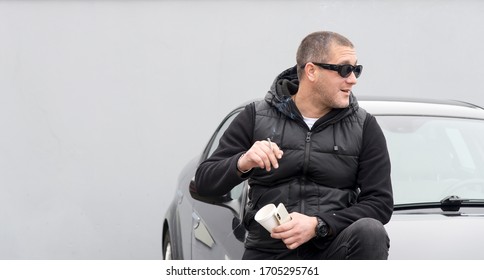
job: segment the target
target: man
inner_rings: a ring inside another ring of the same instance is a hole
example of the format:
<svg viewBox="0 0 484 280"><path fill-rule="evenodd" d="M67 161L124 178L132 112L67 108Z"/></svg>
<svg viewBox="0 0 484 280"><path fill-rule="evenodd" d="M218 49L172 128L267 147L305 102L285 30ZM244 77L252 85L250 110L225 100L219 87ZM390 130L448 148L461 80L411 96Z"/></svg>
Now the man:
<svg viewBox="0 0 484 280"><path fill-rule="evenodd" d="M346 38L334 32L315 32L303 39L297 52L297 65L281 73L275 80L264 100L250 104L234 120L226 131L213 155L199 166L195 180L198 194L208 196L223 195L244 180L249 179L250 190L244 223L248 231L243 259L384 259L388 257L389 239L383 226L390 219L393 207L389 157L384 136L374 117L358 106L358 102L352 93L352 89L362 71L362 66L357 65L357 57L353 44ZM277 226L270 233L254 220L255 212L269 203L283 203L290 213L291 221Z"/></svg>

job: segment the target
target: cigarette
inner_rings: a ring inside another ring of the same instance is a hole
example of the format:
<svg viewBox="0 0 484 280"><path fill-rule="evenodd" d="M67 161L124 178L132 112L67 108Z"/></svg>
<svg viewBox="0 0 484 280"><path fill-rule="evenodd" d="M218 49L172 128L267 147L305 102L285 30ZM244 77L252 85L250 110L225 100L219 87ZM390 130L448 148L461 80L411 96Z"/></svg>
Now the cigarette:
<svg viewBox="0 0 484 280"><path fill-rule="evenodd" d="M269 146L272 151L272 143L270 138L267 138L268 143L269 141Z"/></svg>

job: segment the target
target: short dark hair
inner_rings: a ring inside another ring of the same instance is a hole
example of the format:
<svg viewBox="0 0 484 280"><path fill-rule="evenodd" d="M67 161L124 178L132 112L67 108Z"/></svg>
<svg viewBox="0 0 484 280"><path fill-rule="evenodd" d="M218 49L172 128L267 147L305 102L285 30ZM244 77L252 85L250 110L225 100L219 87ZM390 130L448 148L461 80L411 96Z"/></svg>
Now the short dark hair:
<svg viewBox="0 0 484 280"><path fill-rule="evenodd" d="M309 62L319 62L323 63L327 62L330 54L331 48L334 44L339 46L343 46L347 47L354 48L354 46L350 40L343 36L337 33L328 31L318 31L320 32L315 32L308 35L303 39L297 51L296 59L297 65L298 78L301 79L302 71L305 65Z"/></svg>

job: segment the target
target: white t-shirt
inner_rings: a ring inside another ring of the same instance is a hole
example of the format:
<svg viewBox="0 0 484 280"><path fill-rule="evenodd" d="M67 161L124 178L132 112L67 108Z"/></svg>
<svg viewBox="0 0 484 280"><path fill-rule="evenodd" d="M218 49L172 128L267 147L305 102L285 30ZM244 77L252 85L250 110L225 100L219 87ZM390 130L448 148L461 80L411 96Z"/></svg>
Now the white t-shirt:
<svg viewBox="0 0 484 280"><path fill-rule="evenodd" d="M318 119L319 118L308 118L303 116L303 118L305 122L311 130L312 127Z"/></svg>

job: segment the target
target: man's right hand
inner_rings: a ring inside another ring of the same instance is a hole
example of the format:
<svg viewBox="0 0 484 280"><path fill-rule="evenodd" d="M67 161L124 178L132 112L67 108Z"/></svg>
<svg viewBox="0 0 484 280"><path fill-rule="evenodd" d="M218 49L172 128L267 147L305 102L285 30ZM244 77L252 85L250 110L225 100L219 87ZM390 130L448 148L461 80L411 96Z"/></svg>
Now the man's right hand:
<svg viewBox="0 0 484 280"><path fill-rule="evenodd" d="M279 149L278 145L274 143L269 141L264 140L255 142L249 150L239 158L237 165L238 169L243 172L250 170L253 168L258 167L262 169L265 169L269 172L273 166L276 170L279 167L278 160L282 158L283 154L283 151Z"/></svg>

